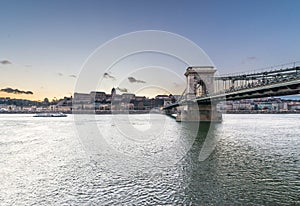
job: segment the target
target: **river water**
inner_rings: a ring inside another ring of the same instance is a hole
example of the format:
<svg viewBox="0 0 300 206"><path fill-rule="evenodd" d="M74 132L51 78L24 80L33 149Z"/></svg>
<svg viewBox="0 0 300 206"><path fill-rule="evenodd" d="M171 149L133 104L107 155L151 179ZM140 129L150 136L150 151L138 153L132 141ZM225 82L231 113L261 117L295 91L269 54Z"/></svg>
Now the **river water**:
<svg viewBox="0 0 300 206"><path fill-rule="evenodd" d="M64 118L39 118L24 114L0 114L0 205L300 205L300 115L286 114L236 114L225 114L223 123L214 125L202 124L198 128L194 125L175 122L173 118L157 115L115 115L99 115L95 117L84 115L77 117L70 115ZM130 128L123 122L130 123Z"/></svg>

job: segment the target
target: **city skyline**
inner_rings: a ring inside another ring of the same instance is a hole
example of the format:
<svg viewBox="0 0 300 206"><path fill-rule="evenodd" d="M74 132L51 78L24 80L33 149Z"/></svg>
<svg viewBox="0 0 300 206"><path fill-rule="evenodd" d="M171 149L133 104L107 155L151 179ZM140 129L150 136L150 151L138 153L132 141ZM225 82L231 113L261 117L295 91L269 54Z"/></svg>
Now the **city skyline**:
<svg viewBox="0 0 300 206"><path fill-rule="evenodd" d="M162 30L181 35L191 40L204 50L211 59L220 73L241 72L299 60L298 51L300 44L298 40L300 29L296 26L300 18L297 9L300 3L296 1L250 1L241 2L237 1L215 1L211 2L197 1L180 2L168 1L132 1L128 2L118 1L50 1L26 1L22 2L10 1L1 1L3 9L0 15L0 21L3 29L0 35L1 46L0 51L0 89L10 88L25 92L30 91L34 94L0 92L0 97L24 98L22 99L43 100L46 96L50 99L73 95L76 82L85 61L93 51L109 40L126 33L142 30ZM116 77L126 79L126 86L119 89L126 89L130 92L136 92L131 81L140 83L145 82L151 86L150 80L155 79L155 75L137 75L125 76L107 73L106 81ZM184 87L184 81L179 80L170 82L173 91L178 91L177 94L181 94ZM179 64L175 70L183 76L186 66ZM114 81L110 81L107 87L98 88L107 92L109 87L116 86ZM143 91L146 95L150 96L162 89L154 92L153 90ZM119 69L126 73L126 67Z"/></svg>

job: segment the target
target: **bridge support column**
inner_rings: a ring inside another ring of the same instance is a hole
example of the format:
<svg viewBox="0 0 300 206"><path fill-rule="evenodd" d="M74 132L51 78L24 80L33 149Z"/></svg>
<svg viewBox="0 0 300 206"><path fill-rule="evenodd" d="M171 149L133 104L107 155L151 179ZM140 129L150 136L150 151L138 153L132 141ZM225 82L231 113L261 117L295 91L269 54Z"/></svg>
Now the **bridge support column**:
<svg viewBox="0 0 300 206"><path fill-rule="evenodd" d="M201 96L205 97L213 93L215 89L214 86L214 77L216 70L213 66L195 66L191 67L188 67L185 73L187 83L186 92L186 98L187 104L181 107L181 113L179 113L177 117L177 121L201 121L214 122L218 122L222 120L222 116L217 111L216 103L209 101L199 104L194 101L197 95L201 95ZM197 93L197 90L199 90L200 94Z"/></svg>
<svg viewBox="0 0 300 206"><path fill-rule="evenodd" d="M217 111L217 109L216 104L212 103L214 104L207 103L209 104L203 104L199 105L194 103L195 104L189 104L185 106L177 116L176 121L183 122L221 122L222 120L222 114Z"/></svg>
<svg viewBox="0 0 300 206"><path fill-rule="evenodd" d="M199 107L200 119L200 121L220 122L222 121L222 115L221 113L217 111L217 105L216 103L212 103L210 104L201 104L197 107Z"/></svg>

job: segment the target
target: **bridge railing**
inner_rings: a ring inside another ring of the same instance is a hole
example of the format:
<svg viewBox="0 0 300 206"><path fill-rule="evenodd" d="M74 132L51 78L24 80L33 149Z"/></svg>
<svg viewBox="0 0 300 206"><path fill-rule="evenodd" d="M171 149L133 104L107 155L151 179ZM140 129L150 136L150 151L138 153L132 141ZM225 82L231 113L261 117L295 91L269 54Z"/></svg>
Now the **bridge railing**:
<svg viewBox="0 0 300 206"><path fill-rule="evenodd" d="M290 63L273 66L251 71L239 73L234 73L223 75L215 76L212 80L214 84L215 91L211 93L207 93L195 97L197 98L214 96L242 90L254 88L276 84L290 81L300 79L300 61ZM174 104L179 104L186 101L186 91L185 89L181 96Z"/></svg>
<svg viewBox="0 0 300 206"><path fill-rule="evenodd" d="M283 64L275 65L267 67L260 68L258 69L250 70L243 72L239 72L224 74L216 76L219 77L223 77L221 78L237 76L242 76L247 75L245 76L253 75L262 74L266 72L268 73L272 72L276 72L284 70L290 68L295 68L300 66L300 61L296 61L292 62Z"/></svg>
<svg viewBox="0 0 300 206"><path fill-rule="evenodd" d="M300 61L296 62L269 67L274 69L270 70L256 70L256 72L251 72L235 74L218 76L215 77L215 92L209 95L210 96L217 95L223 93L227 93L252 88L281 83L284 82L294 80L300 78Z"/></svg>

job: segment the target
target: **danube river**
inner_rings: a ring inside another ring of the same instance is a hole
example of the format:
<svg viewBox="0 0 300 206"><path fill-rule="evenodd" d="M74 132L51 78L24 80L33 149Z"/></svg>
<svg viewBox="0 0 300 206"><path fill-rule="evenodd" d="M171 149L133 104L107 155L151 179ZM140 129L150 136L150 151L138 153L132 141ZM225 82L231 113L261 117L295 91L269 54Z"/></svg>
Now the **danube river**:
<svg viewBox="0 0 300 206"><path fill-rule="evenodd" d="M97 115L84 115L55 118L41 118L23 114L0 114L0 205L191 205L300 205L300 115L286 114L239 114L235 115L231 114L224 115L224 121L220 124L213 125L201 124L196 133L194 125L179 123L169 117L158 115Z"/></svg>

